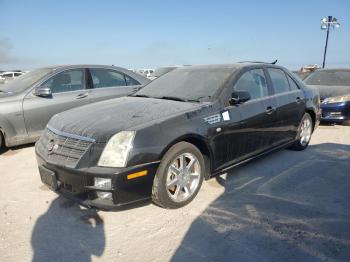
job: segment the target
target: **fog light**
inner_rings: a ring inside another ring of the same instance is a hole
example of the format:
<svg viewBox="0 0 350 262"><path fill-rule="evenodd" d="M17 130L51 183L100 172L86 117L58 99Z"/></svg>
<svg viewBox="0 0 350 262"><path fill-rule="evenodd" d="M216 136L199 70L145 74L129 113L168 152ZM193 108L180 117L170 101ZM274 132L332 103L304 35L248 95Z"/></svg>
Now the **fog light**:
<svg viewBox="0 0 350 262"><path fill-rule="evenodd" d="M94 179L94 187L95 187L102 190L112 190L112 182L110 178L106 178L96 177ZM107 192L97 191L96 194L99 199L110 200L114 199L111 192Z"/></svg>
<svg viewBox="0 0 350 262"><path fill-rule="evenodd" d="M110 178L105 178L95 177L94 180L94 186L97 188L105 190L111 190L112 188L112 183Z"/></svg>
<svg viewBox="0 0 350 262"><path fill-rule="evenodd" d="M110 192L96 192L98 198L101 199L108 200L112 200L112 193Z"/></svg>

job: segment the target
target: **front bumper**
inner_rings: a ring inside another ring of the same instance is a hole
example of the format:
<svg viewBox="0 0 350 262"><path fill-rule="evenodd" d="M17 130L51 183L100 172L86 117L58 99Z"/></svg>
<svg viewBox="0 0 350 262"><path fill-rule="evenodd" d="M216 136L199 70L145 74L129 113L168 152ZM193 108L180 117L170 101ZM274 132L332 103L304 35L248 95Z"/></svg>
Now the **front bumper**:
<svg viewBox="0 0 350 262"><path fill-rule="evenodd" d="M322 115L321 118L321 122L341 123L345 121L350 120L350 101L346 102L336 103L329 103L325 104L325 103L321 104Z"/></svg>
<svg viewBox="0 0 350 262"><path fill-rule="evenodd" d="M68 198L88 208L95 208L103 210L117 210L126 208L130 206L141 205L150 202L151 198L153 181L159 162L154 162L126 168L108 168L102 167L80 168L71 168L50 163L46 161L36 151L37 161L39 166L39 170L42 174L42 169L51 171L57 183L57 187L53 191ZM94 187L94 177L106 178L110 178L112 182L112 190L102 190ZM112 199L102 199L96 196L99 191L112 193ZM131 179L128 175L137 173L143 171L147 171L146 175L136 177ZM45 182L42 177L42 181Z"/></svg>

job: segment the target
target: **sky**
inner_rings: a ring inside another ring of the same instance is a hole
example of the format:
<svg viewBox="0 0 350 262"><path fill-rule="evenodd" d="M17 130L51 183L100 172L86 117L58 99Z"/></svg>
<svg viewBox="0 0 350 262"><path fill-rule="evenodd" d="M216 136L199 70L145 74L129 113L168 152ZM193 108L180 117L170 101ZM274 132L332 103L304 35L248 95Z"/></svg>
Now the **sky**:
<svg viewBox="0 0 350 262"><path fill-rule="evenodd" d="M322 64L326 33L320 29L320 19L331 14L339 20L341 27L330 32L326 67L350 67L350 0L343 0L265 1L252 0L236 1L232 0L200 1L189 0L157 1L152 0L142 1L113 1L101 0L97 1L41 0L0 0L0 69L19 69L30 70L43 66L67 64L112 64L128 68L154 68L167 65L232 63L239 61L272 61L278 58L278 63L290 69L297 69L306 64Z"/></svg>

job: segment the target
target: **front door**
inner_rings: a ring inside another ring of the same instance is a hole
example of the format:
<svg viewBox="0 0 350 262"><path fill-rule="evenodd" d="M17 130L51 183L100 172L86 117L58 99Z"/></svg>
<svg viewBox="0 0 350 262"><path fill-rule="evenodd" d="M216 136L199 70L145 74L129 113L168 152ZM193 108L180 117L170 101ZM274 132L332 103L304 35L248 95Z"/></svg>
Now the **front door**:
<svg viewBox="0 0 350 262"><path fill-rule="evenodd" d="M26 128L28 135L33 141L39 138L51 117L56 114L70 109L76 107L84 105L89 103L89 91L86 87L86 78L85 69L71 69L59 73L50 78L43 84L51 89L52 95L47 97L41 97L35 96L31 91L25 98L23 102L23 109Z"/></svg>
<svg viewBox="0 0 350 262"><path fill-rule="evenodd" d="M221 113L222 122L220 127L221 131L213 140L213 145L215 149L215 161L217 169L220 169L250 157L259 153L270 147L274 142L274 133L276 118L276 100L270 96L271 92L268 88L265 74L263 69L252 69L242 74L235 84L233 90L238 90L250 92L251 99L244 103L227 107Z"/></svg>

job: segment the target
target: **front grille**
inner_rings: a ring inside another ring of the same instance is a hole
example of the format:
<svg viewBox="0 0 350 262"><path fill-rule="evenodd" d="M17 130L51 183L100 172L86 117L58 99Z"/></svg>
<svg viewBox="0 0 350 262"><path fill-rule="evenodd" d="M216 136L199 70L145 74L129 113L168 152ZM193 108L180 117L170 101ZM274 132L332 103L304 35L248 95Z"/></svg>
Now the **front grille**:
<svg viewBox="0 0 350 262"><path fill-rule="evenodd" d="M38 143L37 148L39 152L47 161L64 166L75 167L80 159L89 148L93 142L91 140L77 137L69 134L57 134L54 130L46 129L45 133L43 134Z"/></svg>

